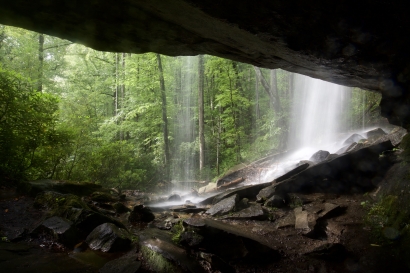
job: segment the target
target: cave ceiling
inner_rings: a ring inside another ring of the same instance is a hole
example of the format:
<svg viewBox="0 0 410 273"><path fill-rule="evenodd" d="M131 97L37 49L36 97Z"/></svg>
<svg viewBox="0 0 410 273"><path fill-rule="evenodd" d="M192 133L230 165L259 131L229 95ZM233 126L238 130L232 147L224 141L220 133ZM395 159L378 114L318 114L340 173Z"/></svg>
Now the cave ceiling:
<svg viewBox="0 0 410 273"><path fill-rule="evenodd" d="M103 51L138 53L155 52L172 56L206 54L218 56L267 68L280 68L343 85L357 87L382 93L381 109L384 116L393 124L410 128L410 24L409 9L406 1L368 0L309 0L260 0L256 1L230 0L69 0L0 0L0 23L24 28L70 40Z"/></svg>

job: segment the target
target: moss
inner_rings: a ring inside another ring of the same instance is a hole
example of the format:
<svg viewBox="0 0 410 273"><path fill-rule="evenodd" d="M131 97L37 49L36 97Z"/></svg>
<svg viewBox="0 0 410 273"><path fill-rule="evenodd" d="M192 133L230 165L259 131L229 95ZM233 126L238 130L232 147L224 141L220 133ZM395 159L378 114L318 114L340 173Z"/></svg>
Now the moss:
<svg viewBox="0 0 410 273"><path fill-rule="evenodd" d="M170 273L181 272L180 268L179 268L174 264L170 261L163 257L161 254L154 251L148 247L146 246L141 246L141 251L144 257L150 268L151 269L156 272L166 273Z"/></svg>
<svg viewBox="0 0 410 273"><path fill-rule="evenodd" d="M184 229L182 221L179 222L173 226L171 230L172 234L172 241L177 244L179 244L181 239L181 234L183 233Z"/></svg>
<svg viewBox="0 0 410 273"><path fill-rule="evenodd" d="M398 196L393 195L389 195L382 198L377 202L372 205L364 204L368 208L368 212L365 218L365 224L371 229L373 240L379 244L385 245L389 244L398 239L400 235L402 235L407 232L407 224L410 219L410 216L408 211L405 207L401 206L399 200Z"/></svg>

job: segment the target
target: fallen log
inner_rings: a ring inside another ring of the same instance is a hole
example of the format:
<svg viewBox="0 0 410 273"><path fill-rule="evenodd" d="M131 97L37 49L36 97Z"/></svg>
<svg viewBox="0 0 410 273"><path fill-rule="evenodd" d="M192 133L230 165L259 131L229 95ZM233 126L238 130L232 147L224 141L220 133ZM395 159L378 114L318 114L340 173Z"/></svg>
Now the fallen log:
<svg viewBox="0 0 410 273"><path fill-rule="evenodd" d="M226 183L222 185L217 188L218 189L229 187L233 185L239 184L240 183L244 181L246 179L243 177L241 177L228 183Z"/></svg>

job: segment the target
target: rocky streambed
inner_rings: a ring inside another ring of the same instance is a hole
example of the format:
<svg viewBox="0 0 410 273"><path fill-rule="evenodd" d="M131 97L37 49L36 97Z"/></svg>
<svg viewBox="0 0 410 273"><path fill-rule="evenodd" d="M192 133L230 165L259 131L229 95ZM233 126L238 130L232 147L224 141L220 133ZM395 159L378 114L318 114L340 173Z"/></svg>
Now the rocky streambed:
<svg viewBox="0 0 410 273"><path fill-rule="evenodd" d="M0 213L0 231L2 239L0 246L0 267L6 271L23 272L324 272L407 272L404 264L386 247L375 244L371 236L371 231L363 222L366 211L364 204L372 200L381 185L388 185L389 181L385 175L386 171L401 164L399 143L403 133L394 132L388 135L381 135L366 143L352 145L355 137L344 152L334 156L319 154L315 163L303 163L271 182L242 186L236 183L234 188L220 186L236 180L246 171L225 178L223 182L197 200L199 193L193 192L183 198L176 195L168 196L170 200L190 200L176 206L147 200L147 195L142 193L122 195L94 184L47 180L21 184L19 190L7 187L1 188Z"/></svg>

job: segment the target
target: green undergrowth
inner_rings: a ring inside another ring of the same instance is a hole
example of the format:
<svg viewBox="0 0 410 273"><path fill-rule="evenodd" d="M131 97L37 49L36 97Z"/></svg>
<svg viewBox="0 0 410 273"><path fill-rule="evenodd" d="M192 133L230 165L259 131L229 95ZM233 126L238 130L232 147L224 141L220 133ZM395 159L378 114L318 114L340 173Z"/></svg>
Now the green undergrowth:
<svg viewBox="0 0 410 273"><path fill-rule="evenodd" d="M182 221L179 222L173 226L171 230L172 234L172 241L177 244L179 244L181 239L181 234L183 233L184 229Z"/></svg>
<svg viewBox="0 0 410 273"><path fill-rule="evenodd" d="M362 204L368 211L364 219L365 226L370 229L372 243L384 247L388 247L390 251L394 252L394 256L399 257L400 260L406 261L408 269L410 266L410 211L409 209L410 203L403 204L403 197L395 195L389 195L382 197L376 202L372 204L368 202L363 202Z"/></svg>

